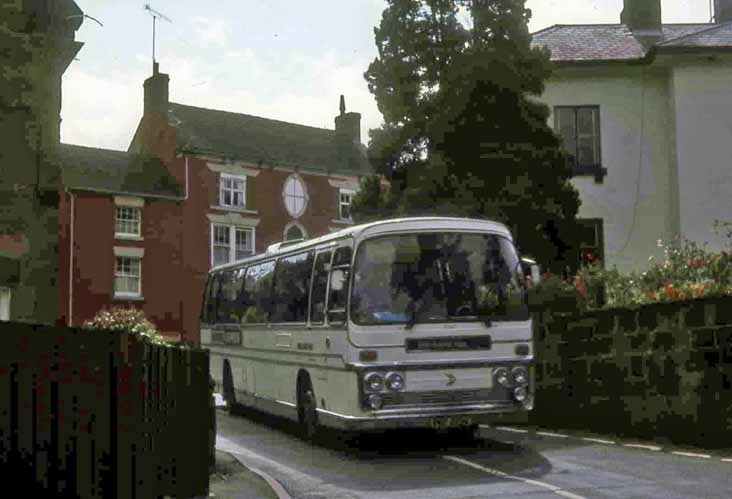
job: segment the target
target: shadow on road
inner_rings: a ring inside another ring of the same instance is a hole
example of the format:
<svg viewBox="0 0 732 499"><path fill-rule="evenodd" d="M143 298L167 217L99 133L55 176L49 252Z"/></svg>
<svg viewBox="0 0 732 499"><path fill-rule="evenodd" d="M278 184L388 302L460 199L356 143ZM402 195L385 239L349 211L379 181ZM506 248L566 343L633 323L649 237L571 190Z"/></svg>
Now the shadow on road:
<svg viewBox="0 0 732 499"><path fill-rule="evenodd" d="M310 446L314 455L320 450L337 459L346 467L350 464L361 468L361 474L366 469L378 470L380 487L384 487L389 474L388 469L394 469L395 481L386 488L400 490L407 486L416 486L404 478L412 473L423 486L425 478L436 468L451 468L450 474L438 474L433 478L459 485L474 483L476 479L490 481L503 480L498 477L443 459L444 456L455 456L479 465L522 477L538 478L550 472L552 467L549 461L528 442L519 438L514 442L496 439L492 432L479 430L474 437L449 433L438 433L426 430L395 430L360 434L327 429L319 439ZM238 417L243 417L256 424L302 439L302 435L297 425L288 420L250 409L238 407L232 414ZM359 488L372 489L373 480L357 480ZM349 486L355 486L352 474Z"/></svg>

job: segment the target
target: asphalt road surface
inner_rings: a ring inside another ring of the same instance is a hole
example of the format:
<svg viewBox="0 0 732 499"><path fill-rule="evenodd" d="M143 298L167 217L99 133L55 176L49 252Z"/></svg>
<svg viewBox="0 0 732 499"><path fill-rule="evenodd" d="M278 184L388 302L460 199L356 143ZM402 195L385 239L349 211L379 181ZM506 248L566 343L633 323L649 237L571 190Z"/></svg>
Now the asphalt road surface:
<svg viewBox="0 0 732 499"><path fill-rule="evenodd" d="M293 499L343 499L358 498L399 499L560 498L732 498L732 455L661 447L646 443L621 442L600 436L580 436L563 433L523 432L508 428L481 428L475 440L452 441L424 431L392 432L356 438L352 435L335 433L324 442L314 445L304 441L291 423L270 416L249 412L232 416L219 408L217 448L235 453L249 466L263 471L280 483Z"/></svg>

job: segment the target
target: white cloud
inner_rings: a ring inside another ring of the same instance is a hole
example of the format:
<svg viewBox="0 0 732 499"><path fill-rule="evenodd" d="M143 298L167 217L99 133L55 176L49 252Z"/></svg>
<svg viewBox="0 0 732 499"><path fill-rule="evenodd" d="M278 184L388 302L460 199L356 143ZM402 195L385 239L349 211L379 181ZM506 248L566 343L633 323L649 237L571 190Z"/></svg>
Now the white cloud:
<svg viewBox="0 0 732 499"><path fill-rule="evenodd" d="M193 30L197 38L202 42L206 44L217 45L223 47L228 45L232 30L228 22L223 19L198 16L192 18L192 22Z"/></svg>
<svg viewBox="0 0 732 499"><path fill-rule="evenodd" d="M113 149L126 150L142 114L143 91L142 82L145 76L143 70L135 70L130 72L101 76L93 74L86 70L72 67L64 75L64 89L61 114L63 120L61 126L61 142Z"/></svg>

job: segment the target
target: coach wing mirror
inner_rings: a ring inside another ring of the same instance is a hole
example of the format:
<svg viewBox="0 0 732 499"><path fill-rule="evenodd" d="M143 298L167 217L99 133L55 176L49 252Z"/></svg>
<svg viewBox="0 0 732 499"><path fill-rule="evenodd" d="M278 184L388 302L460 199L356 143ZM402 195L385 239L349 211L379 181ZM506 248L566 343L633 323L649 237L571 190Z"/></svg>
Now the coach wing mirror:
<svg viewBox="0 0 732 499"><path fill-rule="evenodd" d="M530 278L533 285L538 285L540 281L540 274L541 270L539 265L535 260L528 258L521 258L521 265L525 276Z"/></svg>
<svg viewBox="0 0 732 499"><path fill-rule="evenodd" d="M341 291L344 289L344 285L346 280L346 275L345 271L340 269L336 269L331 272L330 283L330 287L331 291Z"/></svg>

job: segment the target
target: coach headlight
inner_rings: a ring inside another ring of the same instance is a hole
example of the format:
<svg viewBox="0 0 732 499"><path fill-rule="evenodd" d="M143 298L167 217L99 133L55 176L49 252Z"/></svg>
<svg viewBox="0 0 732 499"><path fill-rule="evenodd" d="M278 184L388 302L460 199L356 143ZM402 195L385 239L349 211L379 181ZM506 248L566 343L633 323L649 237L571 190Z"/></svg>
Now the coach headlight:
<svg viewBox="0 0 732 499"><path fill-rule="evenodd" d="M383 401L380 395L376 394L373 394L369 396L367 400L369 405L372 409L377 410L381 409L383 405Z"/></svg>
<svg viewBox="0 0 732 499"><path fill-rule="evenodd" d="M516 387L513 392L514 399L518 402L523 402L527 399L528 395L528 393L525 387L521 386L520 387Z"/></svg>
<svg viewBox="0 0 732 499"><path fill-rule="evenodd" d="M528 377L528 373L525 367L521 366L513 367L512 374L514 382L519 385L523 385L528 384L529 379Z"/></svg>
<svg viewBox="0 0 732 499"><path fill-rule="evenodd" d="M503 367L499 367L493 371L494 379L501 385L505 387L509 386L511 383L511 378L508 369Z"/></svg>
<svg viewBox="0 0 732 499"><path fill-rule="evenodd" d="M385 376L386 387L390 390L395 391L399 391L403 389L405 384L402 375L396 372L390 372Z"/></svg>
<svg viewBox="0 0 732 499"><path fill-rule="evenodd" d="M366 389L373 392L377 392L382 390L384 386L384 381L382 375L379 373L373 372L366 375L364 379Z"/></svg>

